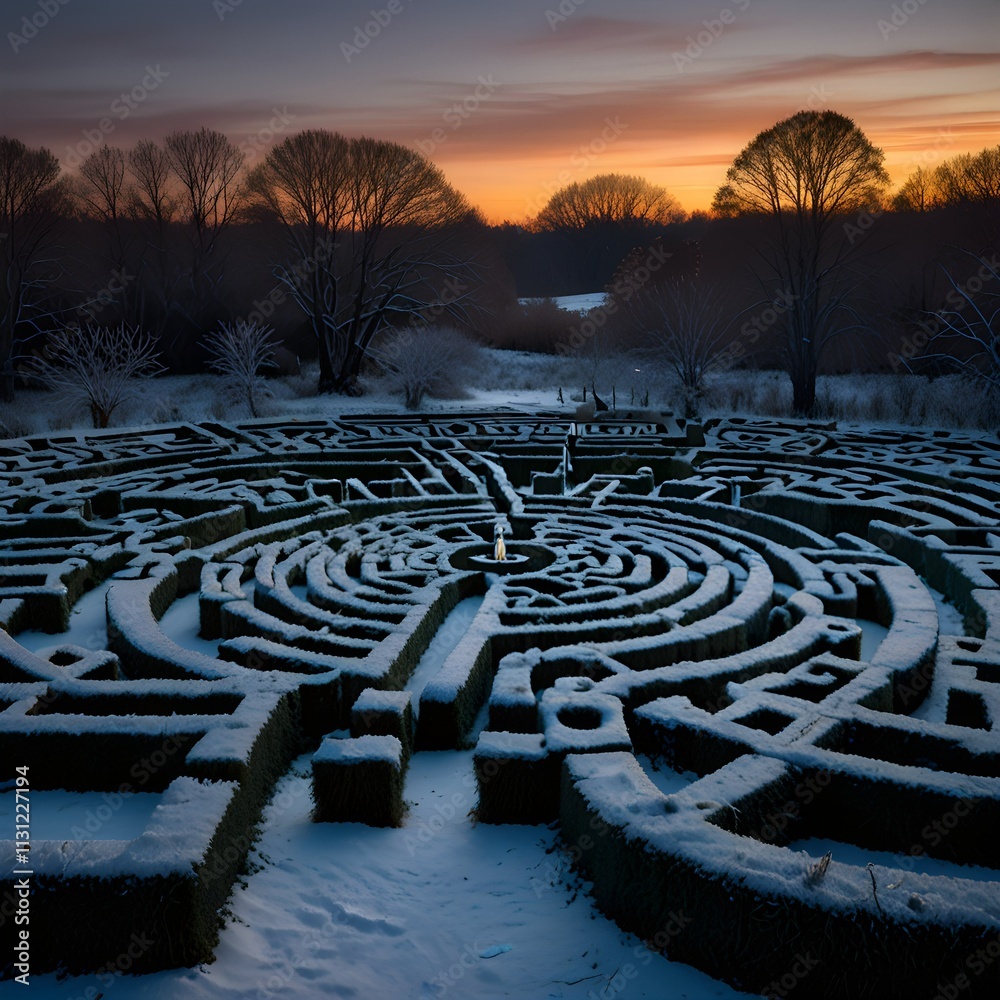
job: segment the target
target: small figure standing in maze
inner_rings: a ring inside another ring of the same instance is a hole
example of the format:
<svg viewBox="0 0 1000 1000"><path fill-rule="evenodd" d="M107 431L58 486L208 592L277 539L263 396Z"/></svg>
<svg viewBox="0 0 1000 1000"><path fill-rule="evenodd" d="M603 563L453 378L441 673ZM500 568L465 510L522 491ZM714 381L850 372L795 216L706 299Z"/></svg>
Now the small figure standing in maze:
<svg viewBox="0 0 1000 1000"><path fill-rule="evenodd" d="M495 527L495 536L494 561L506 561L506 547L504 539L504 528L502 524L497 523Z"/></svg>

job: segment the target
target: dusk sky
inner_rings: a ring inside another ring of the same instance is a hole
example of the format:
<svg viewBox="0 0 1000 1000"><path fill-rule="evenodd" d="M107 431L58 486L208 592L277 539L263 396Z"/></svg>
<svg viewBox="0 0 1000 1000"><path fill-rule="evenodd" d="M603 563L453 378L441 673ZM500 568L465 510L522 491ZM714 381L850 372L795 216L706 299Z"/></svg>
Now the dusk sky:
<svg viewBox="0 0 1000 1000"><path fill-rule="evenodd" d="M251 163L264 154L275 126L278 138L313 126L392 139L427 152L459 189L492 220L526 218L564 183L611 171L636 173L667 187L687 210L707 208L733 157L757 132L801 108L831 108L851 116L884 153L896 185L916 167L1000 142L1000 4L995 0L835 0L676 0L508 0L489 3L449 0L61 0L4 0L0 19L5 37L0 58L3 109L0 131L34 145L45 144L68 166L96 139L124 146L181 128L217 127L249 150ZM377 34L361 47L372 10L384 12Z"/></svg>

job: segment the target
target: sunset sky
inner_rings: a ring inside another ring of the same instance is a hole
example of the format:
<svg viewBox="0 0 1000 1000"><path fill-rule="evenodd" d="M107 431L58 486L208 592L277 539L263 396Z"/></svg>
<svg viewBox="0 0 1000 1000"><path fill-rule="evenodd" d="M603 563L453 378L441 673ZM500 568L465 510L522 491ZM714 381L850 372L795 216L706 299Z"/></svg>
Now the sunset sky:
<svg viewBox="0 0 1000 1000"><path fill-rule="evenodd" d="M895 184L917 167L1000 142L1000 4L995 0L822 0L677 0L493 0L142 0L9 0L2 5L1 132L50 149L68 166L96 140L125 146L181 128L214 127L246 146L253 163L273 139L313 126L389 138L423 150L490 220L519 220L538 211L548 195L567 182L611 171L636 173L667 187L687 210L707 207L733 156L760 130L803 107L831 108L849 115L883 150ZM386 23L363 32L375 9Z"/></svg>

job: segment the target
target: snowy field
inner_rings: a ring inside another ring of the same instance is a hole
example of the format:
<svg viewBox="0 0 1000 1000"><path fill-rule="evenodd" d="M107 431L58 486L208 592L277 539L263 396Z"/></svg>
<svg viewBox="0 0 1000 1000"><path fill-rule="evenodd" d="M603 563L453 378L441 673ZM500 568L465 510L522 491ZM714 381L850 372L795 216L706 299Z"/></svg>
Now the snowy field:
<svg viewBox="0 0 1000 1000"><path fill-rule="evenodd" d="M606 294L602 292L596 293L586 293L555 297L551 300L560 308L567 311L585 314L601 306L606 298ZM526 298L518 300L522 305L540 301L536 299Z"/></svg>
<svg viewBox="0 0 1000 1000"><path fill-rule="evenodd" d="M473 825L467 814L477 801L470 752L420 752L412 760L405 793L411 811L400 829L375 829L359 824L315 824L310 821L309 758L300 758L279 785L265 815L262 836L250 858L254 872L235 888L214 964L139 977L119 976L106 986L95 977L33 977L29 996L49 998L84 998L94 986L116 1000L194 998L237 1000L340 998L418 998L451 997L578 998L622 996L682 1000L744 996L690 967L666 961L599 914L555 848L555 832L544 827Z"/></svg>
<svg viewBox="0 0 1000 1000"><path fill-rule="evenodd" d="M585 416L592 411L590 387L594 383L610 405L614 386L618 413L624 415L648 397L650 408L684 414L683 396L669 377L646 364L623 356L605 359L595 373L593 361L582 354L562 356L481 348L479 362L465 386L445 398L424 397L419 413L492 411L540 415ZM931 380L906 374L820 376L814 418L865 427L909 428L914 426L972 428L995 426L995 413L976 391L952 376ZM114 427L137 427L188 421L249 419L247 407L221 397L218 377L205 374L163 376L145 385L139 400L126 404L113 418ZM267 380L273 397L265 401L262 416L310 420L364 413L406 413L400 396L387 392L378 379L364 379L362 396L316 395L316 365L307 363L300 374ZM731 371L709 375L699 409L701 419L737 415L791 416L791 387L786 375L772 371ZM92 425L83 409L67 410L42 391L19 392L13 405L0 405L0 434L13 437L62 430L86 430Z"/></svg>

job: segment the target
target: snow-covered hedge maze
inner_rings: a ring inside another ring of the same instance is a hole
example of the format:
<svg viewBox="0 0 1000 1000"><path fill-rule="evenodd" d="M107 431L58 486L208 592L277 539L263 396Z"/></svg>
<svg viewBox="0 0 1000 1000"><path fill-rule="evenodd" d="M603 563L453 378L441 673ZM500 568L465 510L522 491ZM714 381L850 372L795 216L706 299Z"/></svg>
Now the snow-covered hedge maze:
<svg viewBox="0 0 1000 1000"><path fill-rule="evenodd" d="M17 766L28 766L37 814L52 793L92 797L94 824L33 843L33 968L93 969L123 951L137 930L152 941L135 964L142 971L210 960L218 935L218 912L242 868L273 784L302 751L311 752L316 821L405 825L405 774L411 754L472 745L482 823L558 823L566 849L605 913L660 949L742 989L771 996L931 998L942 986L992 998L1000 985L1000 883L996 875L1000 821L1000 444L970 434L853 430L768 420L574 423L503 415L176 426L138 433L79 434L1 443L0 776L10 797ZM116 836L117 817L136 796L154 796L143 832ZM492 559L495 526L505 528L507 560Z"/></svg>

